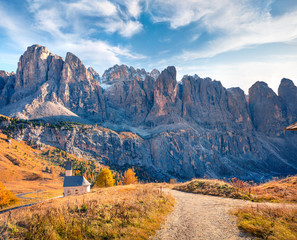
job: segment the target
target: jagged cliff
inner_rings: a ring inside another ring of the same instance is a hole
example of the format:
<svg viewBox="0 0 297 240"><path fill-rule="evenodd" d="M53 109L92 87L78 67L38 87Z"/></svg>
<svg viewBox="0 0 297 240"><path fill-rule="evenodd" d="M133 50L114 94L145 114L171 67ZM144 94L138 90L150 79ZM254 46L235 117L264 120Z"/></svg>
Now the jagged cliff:
<svg viewBox="0 0 297 240"><path fill-rule="evenodd" d="M70 53L64 59L49 52L47 48L34 44L21 56L16 74L0 71L0 114L27 119L43 119L47 121L65 120L91 124L86 126L77 125L70 129L58 129L44 127L27 127L21 131L16 131L14 136L19 139L30 140L59 147L72 153L101 156L104 163L116 166L133 165L153 170L159 178L177 177L184 179L207 176L212 177L237 177L255 180L275 176L293 174L297 174L297 137L295 133L281 131L282 128L297 120L297 88L291 80L283 79L279 87L278 95L263 82L257 82L250 88L248 98L240 88L225 89L219 81L214 81L209 78L204 79L197 76L184 76L181 82L177 82L175 67L169 67L161 72L155 69L151 73L123 65L117 65L105 71L101 79L98 73L92 68L87 69L77 57ZM133 133L118 133L122 131L128 131ZM93 124L105 127L98 127Z"/></svg>

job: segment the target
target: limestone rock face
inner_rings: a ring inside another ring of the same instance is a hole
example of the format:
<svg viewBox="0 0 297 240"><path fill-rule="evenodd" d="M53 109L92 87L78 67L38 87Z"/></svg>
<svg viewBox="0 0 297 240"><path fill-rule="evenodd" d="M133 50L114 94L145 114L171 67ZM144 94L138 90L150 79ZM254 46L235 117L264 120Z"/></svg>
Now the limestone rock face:
<svg viewBox="0 0 297 240"><path fill-rule="evenodd" d="M138 80L144 80L148 74L144 69L136 69L136 71L133 67L129 67L125 65L116 65L106 70L102 76L102 83L106 84L110 84L115 83L121 81L129 81L133 79Z"/></svg>
<svg viewBox="0 0 297 240"><path fill-rule="evenodd" d="M286 122L285 106L280 99L266 83L262 82L256 82L249 90L249 105L251 116L252 121L254 126L256 130L267 135L276 134L278 135L281 134L281 130Z"/></svg>
<svg viewBox="0 0 297 240"><path fill-rule="evenodd" d="M176 68L171 66L164 70L162 72L158 77L154 85L153 106L146 120L146 125L150 126L154 126L164 124L171 124L175 123L180 122L180 119L182 103L178 95L178 85L176 79Z"/></svg>
<svg viewBox="0 0 297 240"><path fill-rule="evenodd" d="M107 104L108 118L112 122L120 124L124 122L134 125L138 126L144 123L146 118L152 107L153 102L153 98L154 80L150 77L148 75L144 81L135 79L128 81L122 81L115 83L104 92L105 100Z"/></svg>
<svg viewBox="0 0 297 240"><path fill-rule="evenodd" d="M50 79L54 81L57 85L59 78L60 72L63 60L62 58L51 54L47 48L39 45L34 45L27 48L27 51L21 56L18 64L18 68L16 74L16 78L14 86L15 91L10 100L13 103L18 101L32 94L32 92L36 92L41 85Z"/></svg>
<svg viewBox="0 0 297 240"><path fill-rule="evenodd" d="M232 127L237 129L243 132L249 132L253 130L252 122L250 116L249 108L244 91L239 88L231 88L227 90L227 94L228 100L227 108L230 113L231 117L228 122L231 123Z"/></svg>
<svg viewBox="0 0 297 240"><path fill-rule="evenodd" d="M158 76L159 78L160 72L160 71L156 69L153 69L150 73L149 75L155 80L157 80Z"/></svg>
<svg viewBox="0 0 297 240"><path fill-rule="evenodd" d="M297 113L297 88L294 84L292 80L286 79L285 78L281 80L281 83L278 89L278 95L283 103L285 104L286 108L286 112L288 123L289 124L290 124L296 119Z"/></svg>
<svg viewBox="0 0 297 240"><path fill-rule="evenodd" d="M0 90L2 90L6 84L9 80L9 79L12 74L9 73L5 71L0 71Z"/></svg>
<svg viewBox="0 0 297 240"><path fill-rule="evenodd" d="M238 88L234 88L226 90L219 81L213 81L208 78L204 79L197 77L185 76L182 80L182 86L181 97L183 105L182 108L182 115L187 121L195 123L206 128L221 130L227 130L231 128L240 129L246 131L250 131L252 128L252 124L249 115L249 111L244 92Z"/></svg>
<svg viewBox="0 0 297 240"><path fill-rule="evenodd" d="M96 79L99 83L101 80L100 81L100 76L96 71L96 70L91 67L89 67L88 70L92 75L94 79Z"/></svg>
<svg viewBox="0 0 297 240"><path fill-rule="evenodd" d="M77 114L84 117L88 116L92 119L95 119L100 122L105 118L105 105L102 94L102 90L98 81L94 79L92 73L88 70L87 70L78 57L71 53L67 53L66 57L61 74L60 84L59 89L58 96L62 101L64 106L68 108Z"/></svg>
<svg viewBox="0 0 297 240"><path fill-rule="evenodd" d="M0 107L9 104L12 93L13 95L14 89L15 77L15 73L9 73L5 71L0 71Z"/></svg>
<svg viewBox="0 0 297 240"><path fill-rule="evenodd" d="M33 89L37 86L41 85L43 83L47 80L48 58L51 54L47 48L39 45L34 45L27 48L27 50L20 58L16 75L16 79L15 88L17 90L23 88L29 87Z"/></svg>
<svg viewBox="0 0 297 240"><path fill-rule="evenodd" d="M47 48L34 44L21 56L16 74L0 71L0 113L9 116L30 119L41 118L49 122L64 121L87 123L92 125L76 125L71 129L58 129L29 126L22 132L17 129L14 135L18 139L52 145L72 153L90 156L92 158L101 159L104 164L115 166L132 165L147 169L157 178L164 180L175 177L182 180L197 177L235 177L256 180L297 173L297 137L295 133L280 131L285 127L297 121L297 89L292 80L282 79L277 95L265 82L257 82L249 90L248 99L240 88L225 89L220 82L209 78L201 78L197 75L191 76L184 76L181 82L177 82L175 67L168 67L161 72L155 69L149 72L124 65L117 65L105 71L101 80L98 73L92 68L87 69L77 56L69 52L64 59L49 52ZM98 127L94 124L107 127Z"/></svg>

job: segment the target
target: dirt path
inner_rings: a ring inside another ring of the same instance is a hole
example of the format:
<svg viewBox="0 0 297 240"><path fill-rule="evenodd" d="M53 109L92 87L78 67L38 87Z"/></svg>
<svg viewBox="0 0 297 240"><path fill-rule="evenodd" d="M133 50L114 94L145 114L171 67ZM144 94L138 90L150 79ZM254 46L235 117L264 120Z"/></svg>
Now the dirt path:
<svg viewBox="0 0 297 240"><path fill-rule="evenodd" d="M228 212L233 208L253 204L250 202L241 200L209 196L189 193L166 189L176 200L176 206L174 211L169 215L165 224L161 230L157 234L153 239L171 240L175 239L182 240L193 240L197 239L206 240L221 240L226 239L230 240L245 239L253 239L253 238L243 233L237 228L236 217L229 214Z"/></svg>
<svg viewBox="0 0 297 240"><path fill-rule="evenodd" d="M41 190L37 190L39 191L29 192L18 194L16 196L22 199L33 199L35 198L29 197L23 197L26 195L36 193L43 192Z"/></svg>

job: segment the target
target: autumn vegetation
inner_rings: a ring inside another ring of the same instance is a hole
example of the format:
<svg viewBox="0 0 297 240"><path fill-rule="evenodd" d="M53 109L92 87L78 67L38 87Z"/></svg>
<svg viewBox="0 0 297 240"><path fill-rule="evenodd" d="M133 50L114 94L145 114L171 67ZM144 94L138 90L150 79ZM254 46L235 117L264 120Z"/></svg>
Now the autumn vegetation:
<svg viewBox="0 0 297 240"><path fill-rule="evenodd" d="M99 187L110 187L114 185L115 183L115 181L111 172L108 168L106 168L102 170L99 174L96 181L96 185Z"/></svg>
<svg viewBox="0 0 297 240"><path fill-rule="evenodd" d="M166 194L160 192L151 185L147 184L138 184L136 185L118 186L106 188L101 188L94 192L88 194L53 200L27 208L12 211L10 216L8 213L0 215L0 231L5 238L20 239L121 239L147 239L154 234L165 220L166 216L173 208L174 201L172 197Z"/></svg>
<svg viewBox="0 0 297 240"><path fill-rule="evenodd" d="M10 191L6 189L2 182L0 182L0 209L2 209L2 208L10 205L15 204L19 202L19 199Z"/></svg>
<svg viewBox="0 0 297 240"><path fill-rule="evenodd" d="M249 206L237 209L232 213L238 217L238 224L239 228L249 233L259 239L278 240L293 240L297 239L297 208L283 205L284 206L262 205L255 206Z"/></svg>
<svg viewBox="0 0 297 240"><path fill-rule="evenodd" d="M129 168L128 170L124 172L124 176L123 181L124 185L135 184L139 183L138 182L138 179L135 172L134 168Z"/></svg>
<svg viewBox="0 0 297 240"><path fill-rule="evenodd" d="M245 182L241 180L235 178L228 182L220 180L212 179L195 179L189 182L179 184L175 185L175 189L187 192L197 193L201 194L217 196L233 198L249 200L256 202L263 202L267 201L272 202L293 202L297 203L297 176L293 176L280 180L275 179L266 183L260 184L256 184L252 182Z"/></svg>

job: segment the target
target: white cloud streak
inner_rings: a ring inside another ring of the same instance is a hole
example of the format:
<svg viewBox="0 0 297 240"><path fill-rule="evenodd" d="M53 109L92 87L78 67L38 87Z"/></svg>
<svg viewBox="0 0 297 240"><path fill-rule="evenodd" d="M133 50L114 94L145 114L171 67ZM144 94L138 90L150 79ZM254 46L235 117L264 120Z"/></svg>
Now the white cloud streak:
<svg viewBox="0 0 297 240"><path fill-rule="evenodd" d="M147 0L147 9L155 22L168 22L173 29L182 27L192 23L196 24L198 31L206 31L210 34L218 34L212 40L208 42L207 46L201 50L192 50L184 51L182 55L176 57L183 61L201 58L209 58L225 52L237 50L256 45L268 43L283 42L287 42L297 38L297 11L274 17L270 13L270 4L273 2L268 0L265 6L256 5L263 3L249 0L236 1L228 0L210 0L206 1L202 0L189 0L185 1L175 0L168 1L164 0Z"/></svg>

